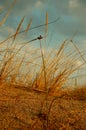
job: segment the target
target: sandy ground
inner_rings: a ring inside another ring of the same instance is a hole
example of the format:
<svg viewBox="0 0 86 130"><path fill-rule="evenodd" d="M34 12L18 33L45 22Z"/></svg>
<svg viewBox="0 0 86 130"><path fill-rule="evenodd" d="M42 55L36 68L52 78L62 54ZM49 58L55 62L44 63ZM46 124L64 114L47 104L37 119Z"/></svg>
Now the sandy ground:
<svg viewBox="0 0 86 130"><path fill-rule="evenodd" d="M86 130L86 98L82 99L82 98L78 100L77 98L73 98L67 97L66 98L62 97L55 98L54 101L52 96L48 97L47 102L47 103L44 101L45 95L41 93L34 92L27 89L20 89L12 87L2 86L0 88L0 130L5 130L3 129L10 130L47 130L45 129L52 130ZM48 118L48 129L47 126L47 116Z"/></svg>

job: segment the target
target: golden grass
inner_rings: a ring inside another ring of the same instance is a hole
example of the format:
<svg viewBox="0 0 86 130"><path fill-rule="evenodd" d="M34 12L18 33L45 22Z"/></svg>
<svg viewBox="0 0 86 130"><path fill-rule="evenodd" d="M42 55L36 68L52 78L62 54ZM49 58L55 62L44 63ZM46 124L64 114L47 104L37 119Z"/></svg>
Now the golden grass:
<svg viewBox="0 0 86 130"><path fill-rule="evenodd" d="M85 87L81 89L77 89L73 91L71 90L63 89L64 84L66 83L68 79L74 72L78 70L85 64L85 60L84 57L80 51L75 45L74 43L69 40L65 40L58 49L52 49L48 51L43 51L43 49L42 40L37 38L35 39L39 41L39 46L37 49L32 46L32 50L31 47L30 43L26 42L25 41L23 45L18 44L16 40L15 40L19 33L19 31L24 20L24 17L23 17L17 28L16 33L8 38L3 42L1 42L0 50L4 50L0 52L0 109L0 129L8 129L12 130L19 129L26 130L24 129L31 130L64 130L62 129L71 130L80 129L84 130L86 127L85 121L86 117L86 95L86 89ZM46 34L48 30L48 15L46 12L46 32L45 30ZM23 32L26 33L30 28L30 27L32 20L31 20L27 27L27 29ZM78 60L79 60L82 59L82 63L79 65L76 64ZM66 50L67 46L69 49L74 48L74 51ZM14 39L13 43L10 38ZM9 42L7 42L8 40L9 38ZM70 46L71 44L72 42L72 46Z"/></svg>
<svg viewBox="0 0 86 130"><path fill-rule="evenodd" d="M59 92L57 97L53 98L52 96L48 96L47 103L47 109L46 106L46 101L44 101L45 93L41 92L38 93L38 91L32 90L30 92L30 89L21 87L21 89L20 90L20 86L13 86L11 87L4 84L0 86L0 129L6 128L7 129L13 129L11 130L18 129L25 129L29 130L33 129L33 130L37 129L41 130L42 129L47 129L46 122L47 116L48 114L48 122L49 130L51 130L56 129L54 130L61 129L70 129L75 130L76 128L78 129L82 129L84 130L86 125L85 121L86 117L86 88L83 88L83 91L80 91L79 93L75 91L61 91ZM84 90L84 95L83 93ZM42 111L41 109L42 106Z"/></svg>
<svg viewBox="0 0 86 130"><path fill-rule="evenodd" d="M16 39L16 35L17 36L22 24L24 20L25 16L24 16L21 20L18 26L15 34L14 35L14 41Z"/></svg>
<svg viewBox="0 0 86 130"><path fill-rule="evenodd" d="M77 122L79 121L80 123L80 119L77 112L81 113L80 117L83 118L83 123L85 119L86 115L83 115L85 111L85 107L84 108L84 110L80 105L81 103L84 107L85 105L86 96L86 94L85 90L84 92L78 89L75 91L67 91L66 89L62 89L62 88L70 75L75 71L81 67L72 65L75 63L75 59L79 60L80 54L77 58L78 53L74 53L66 57L66 53L65 51L66 45L65 41L57 51L53 50L53 49L47 53L47 55L44 54L41 45L41 53L39 48L32 50L31 50L27 46L25 52L21 44L18 48L15 42L12 46L8 45L6 50L6 47L2 56L1 54L1 60L0 65L1 63L0 74L0 91L1 95L0 96L1 123L3 123L4 124L0 126L1 130L2 128L17 129L34 129L32 130L39 129L45 129L49 130L58 129L74 129L74 127L80 128L86 128L84 124L79 124L79 126L75 125L71 127L71 121L73 125L77 120ZM67 116L65 115L69 114L71 112L71 117ZM34 52L38 52L37 56ZM71 105L72 105L72 109L69 109ZM27 49L29 53L27 55ZM46 75L46 83L45 81L45 77ZM46 74L44 75L44 70ZM74 115L77 115L74 117L72 117ZM2 49L4 45L5 44L3 44ZM77 106L79 107L81 108L77 108ZM46 85L46 90L45 88ZM68 51L67 54L68 55ZM72 113L73 110L73 114Z"/></svg>
<svg viewBox="0 0 86 130"><path fill-rule="evenodd" d="M1 22L0 20L0 26L1 26L5 23L7 19L10 14L10 13L12 10L12 9L16 2L16 0L14 0L10 7L9 8L7 12L2 20Z"/></svg>

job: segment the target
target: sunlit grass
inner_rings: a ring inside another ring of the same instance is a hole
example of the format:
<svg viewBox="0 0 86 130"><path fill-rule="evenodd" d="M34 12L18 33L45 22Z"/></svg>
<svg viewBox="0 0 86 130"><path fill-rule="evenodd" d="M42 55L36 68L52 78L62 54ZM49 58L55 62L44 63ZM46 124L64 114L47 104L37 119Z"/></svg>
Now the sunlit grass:
<svg viewBox="0 0 86 130"><path fill-rule="evenodd" d="M34 128L41 129L46 129L51 130L55 127L51 125L53 121L54 121L52 116L51 121L50 119L53 107L54 102L57 102L57 100L62 99L62 103L64 99L64 104L65 106L65 100L77 100L77 101L81 100L85 100L85 90L83 94L83 92L78 90L74 91L71 90L72 84L71 82L70 87L68 91L66 88L64 90L64 85L67 81L69 77L82 67L85 63L84 61L78 52L73 50L70 52L70 48L74 47L70 45L70 41L64 42L62 44L59 48L52 49L43 51L43 46L41 40L41 47L40 45L40 41L38 41L39 43L39 47L35 48L29 44L24 45L20 44L18 45L14 40L14 43L9 42L4 47L4 43L0 48L1 52L0 59L1 59L0 64L1 64L0 69L0 83L1 88L0 90L2 94L1 95L0 99L1 104L4 103L3 107L1 109L4 107L8 107L12 113L8 112L9 120L8 118L8 117L4 115L5 119L7 119L8 120L8 128L10 127L9 124L12 119L13 121L11 127L15 128L19 128L36 129ZM18 104L20 104L20 108L24 109L28 109L26 113L27 113L27 116L25 116L25 112L22 110L18 110ZM59 128L67 127L69 128L71 127L64 124L64 126L59 124ZM2 118L2 119L5 124L0 128L4 128L7 123L4 122L3 117ZM78 65L77 62L82 59L82 62ZM67 50L66 49L66 45L68 49L68 44L69 46L69 51ZM17 108L15 108L15 104L16 106ZM12 110L12 106L14 107ZM14 125L15 123L16 121L16 125ZM56 112L56 110L53 111ZM73 119L76 120L76 118ZM37 104L38 101L38 106ZM65 109L66 105L64 108ZM36 109L37 106L37 111Z"/></svg>
<svg viewBox="0 0 86 130"><path fill-rule="evenodd" d="M67 89L65 85L71 76L85 65L86 61L85 60L84 55L74 43L73 40L66 40L62 43L61 43L60 47L53 48L49 48L45 49L45 45L41 42L47 38L48 24L48 14L46 13L45 33L45 36L39 36L33 39L28 42L26 41L22 43L18 43L17 38L19 35L19 31L21 27L25 17L23 17L18 26L15 32L15 34L9 37L0 43L0 112L1 116L0 125L0 129L19 129L36 130L34 129L41 130L54 130L70 129L81 128L85 128L84 122L82 124L78 124L79 120L82 122L80 119L81 116L83 121L85 120L86 114L84 117L84 112L86 113L85 107L84 108L81 106L85 106L86 95L86 87L81 88L77 88L74 90L71 89L73 83L70 83L70 87ZM25 34L29 31L32 20L31 20L27 27L23 32ZM39 46L34 47L34 41L38 42ZM81 111L80 115L77 114ZM70 125L73 124L74 126ZM77 124L74 123L77 122Z"/></svg>

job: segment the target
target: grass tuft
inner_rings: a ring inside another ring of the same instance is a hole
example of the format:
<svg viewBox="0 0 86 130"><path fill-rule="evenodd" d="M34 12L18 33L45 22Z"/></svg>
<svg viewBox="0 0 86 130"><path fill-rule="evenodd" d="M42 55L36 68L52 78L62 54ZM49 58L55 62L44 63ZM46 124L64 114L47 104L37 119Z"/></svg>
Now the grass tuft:
<svg viewBox="0 0 86 130"><path fill-rule="evenodd" d="M70 130L80 129L84 130L86 127L85 118L86 120L86 86L72 90L72 83L70 83L70 87L68 90L65 86L69 78L85 65L85 59L83 54L76 45L72 42L72 47L69 40L65 40L59 48L54 48L46 50L45 49L42 44L44 37L40 36L28 42L26 40L23 45L17 42L19 41L12 42L12 38L15 40L19 33L21 27L24 21L24 16L18 26L15 34L4 40L0 45L0 129L16 129L39 130L61 130L65 129ZM46 13L45 33L46 36L48 29L48 13ZM31 19L23 33L27 33L30 29L32 21ZM36 41L37 39L39 43L40 41L39 46L35 47L30 43ZM77 64L78 60L82 61L81 64ZM4 24L5 20L2 23ZM40 25L39 27L44 25Z"/></svg>

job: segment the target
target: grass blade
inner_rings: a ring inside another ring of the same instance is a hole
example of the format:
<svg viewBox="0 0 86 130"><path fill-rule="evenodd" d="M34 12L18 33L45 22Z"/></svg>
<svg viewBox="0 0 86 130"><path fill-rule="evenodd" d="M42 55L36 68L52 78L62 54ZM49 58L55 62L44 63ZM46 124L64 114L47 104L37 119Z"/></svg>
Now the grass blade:
<svg viewBox="0 0 86 130"><path fill-rule="evenodd" d="M30 19L30 22L29 22L25 31L26 34L29 30L30 26L32 22L32 19Z"/></svg>
<svg viewBox="0 0 86 130"><path fill-rule="evenodd" d="M16 0L14 0L10 7L9 8L6 14L0 23L0 26L2 26L6 21L11 12L12 9L16 2Z"/></svg>
<svg viewBox="0 0 86 130"><path fill-rule="evenodd" d="M46 11L46 23L45 26L46 24L45 32L45 36L47 34L48 30L48 13Z"/></svg>
<svg viewBox="0 0 86 130"><path fill-rule="evenodd" d="M24 20L25 16L21 19L21 20L18 26L15 34L14 35L14 40L15 40L18 33Z"/></svg>

